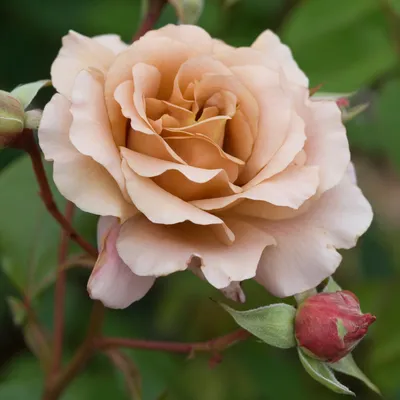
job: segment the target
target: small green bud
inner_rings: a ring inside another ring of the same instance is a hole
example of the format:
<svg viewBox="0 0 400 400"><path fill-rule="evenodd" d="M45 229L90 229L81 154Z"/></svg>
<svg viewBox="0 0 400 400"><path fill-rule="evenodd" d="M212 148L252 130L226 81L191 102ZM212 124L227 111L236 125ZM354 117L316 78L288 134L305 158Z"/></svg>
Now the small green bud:
<svg viewBox="0 0 400 400"><path fill-rule="evenodd" d="M0 90L0 135L13 135L21 132L24 128L24 111L23 106L20 101L13 97L10 93Z"/></svg>

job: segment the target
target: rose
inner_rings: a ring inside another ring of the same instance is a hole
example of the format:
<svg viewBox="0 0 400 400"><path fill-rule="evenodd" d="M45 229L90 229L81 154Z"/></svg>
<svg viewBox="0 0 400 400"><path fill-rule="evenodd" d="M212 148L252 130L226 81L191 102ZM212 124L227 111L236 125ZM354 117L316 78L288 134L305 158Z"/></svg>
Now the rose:
<svg viewBox="0 0 400 400"><path fill-rule="evenodd" d="M308 355L323 361L332 362L336 362L351 352L367 333L369 327L377 318L370 314L364 314L361 312L359 300L351 291L340 291L332 293L319 293L308 298L300 304L296 314L295 325L295 333L298 344Z"/></svg>
<svg viewBox="0 0 400 400"><path fill-rule="evenodd" d="M156 277L191 268L218 288L226 288L253 277L276 296L287 296L312 288L335 271L341 260L337 248L351 248L370 224L372 216L371 208L348 171L351 166L349 148L339 108L334 101L309 98L308 81L293 59L290 50L270 31L263 32L250 48L235 48L212 38L202 29L194 26L169 26L150 32L130 46L124 45L115 34L89 38L71 31L63 40L63 45L52 67L52 81L58 92L45 108L39 134L40 144L47 160L54 160L54 181L63 195L85 211L111 217L103 230L100 218L100 256L89 283L90 295L113 307L125 307L143 295L137 288L149 288Z"/></svg>

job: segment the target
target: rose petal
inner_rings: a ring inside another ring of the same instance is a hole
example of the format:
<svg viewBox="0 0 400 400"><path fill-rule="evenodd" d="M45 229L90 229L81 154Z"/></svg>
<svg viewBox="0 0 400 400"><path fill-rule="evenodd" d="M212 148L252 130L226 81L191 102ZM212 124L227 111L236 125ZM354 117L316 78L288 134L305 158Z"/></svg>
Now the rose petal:
<svg viewBox="0 0 400 400"><path fill-rule="evenodd" d="M241 199L248 199L262 201L278 206L289 207L297 210L304 202L315 194L317 190L319 182L318 167L303 167L301 168L291 168L274 177L246 190L241 193L223 197L191 201L195 206L207 211L219 210L233 204Z"/></svg>
<svg viewBox="0 0 400 400"><path fill-rule="evenodd" d="M104 35L100 35L93 37L93 39L114 52L114 54L117 54L125 50L129 47L129 45L122 41L119 35L111 34L106 34Z"/></svg>
<svg viewBox="0 0 400 400"><path fill-rule="evenodd" d="M282 68L283 69L288 80L302 86L308 87L308 79L298 66L294 59L291 51L288 46L282 44L278 36L269 30L267 30L260 34L251 47L263 53L264 57L264 65L271 68L278 69Z"/></svg>
<svg viewBox="0 0 400 400"><path fill-rule="evenodd" d="M112 215L124 219L136 212L135 207L125 201L117 184L106 169L89 157L79 153L69 140L69 131L72 121L72 117L69 111L70 102L61 95L55 94L44 110L39 130L39 142L47 160L54 160L53 178L62 195L73 202L84 211L100 215Z"/></svg>
<svg viewBox="0 0 400 400"><path fill-rule="evenodd" d="M185 221L189 221L199 225L224 224L221 219L213 215L207 213L174 196L161 188L155 183L151 179L142 177L135 173L129 166L127 161L123 158L122 165L122 170L126 179L127 191L131 198L134 205L150 220L155 223L162 224L174 224Z"/></svg>
<svg viewBox="0 0 400 400"><path fill-rule="evenodd" d="M125 308L134 302L139 300L147 293L154 283L156 277L148 276L139 276L134 274L119 256L116 247L116 242L120 229L118 218L111 217L100 217L99 222L99 234L101 242L98 259L90 276L88 283L88 290L90 297L94 300L100 300L105 306L118 309Z"/></svg>
<svg viewBox="0 0 400 400"><path fill-rule="evenodd" d="M161 74L161 78L159 98L167 101L172 91L173 82L177 72L180 67L194 52L194 46L190 47L182 43L163 37L162 38L142 39L133 43L127 50L119 54L114 61L107 74L105 85L105 96L106 104L112 128L114 139L117 145L124 145L125 139L125 121L122 117L120 108L114 97L115 89L122 83L132 79L132 69L135 64L142 63L152 65L158 69Z"/></svg>
<svg viewBox="0 0 400 400"><path fill-rule="evenodd" d="M92 39L73 31L69 31L68 35L64 36L62 40L62 47L51 68L51 73L52 83L56 90L68 98L70 97L71 92L75 79L79 72L85 69L95 69L105 74L115 58L114 52L109 48L101 44L101 40Z"/></svg>
<svg viewBox="0 0 400 400"><path fill-rule="evenodd" d="M255 177L264 167L268 170L258 182L284 170L293 160L296 154L302 149L306 136L304 130L304 123L294 110L295 106L290 91L286 91L281 86L280 74L260 66L252 66L250 67L233 67L232 70L253 94L261 111L258 127L258 134L255 141L252 153L240 175L238 183L245 184ZM271 161L275 163L269 165Z"/></svg>
<svg viewBox="0 0 400 400"><path fill-rule="evenodd" d="M126 222L122 227L117 244L118 252L126 264L136 273L143 276L152 275L158 276L165 275L178 271L185 270L193 257L198 257L202 259L201 269L207 280L214 286L218 288L225 288L233 281L240 281L251 278L254 276L261 253L265 247L275 243L273 238L249 224L245 222L233 220L228 222L236 237L235 241L230 247L219 242L209 231L206 227L195 226L189 223L167 226L153 224L143 217L139 216Z"/></svg>
<svg viewBox="0 0 400 400"><path fill-rule="evenodd" d="M78 74L71 94L72 102L70 109L73 120L70 129L70 140L80 153L91 157L106 168L108 172L112 175L120 187L123 192L125 189L125 184L120 165L120 158L118 150L114 143L104 101L103 92L103 83L87 71L83 70Z"/></svg>
<svg viewBox="0 0 400 400"><path fill-rule="evenodd" d="M300 114L305 121L307 140L305 144L304 149L307 155L307 165L316 165L320 166L320 174L321 184L319 189L321 193L333 187L339 183L343 177L350 161L350 153L346 130L342 122L340 109L334 101L309 101L307 111L303 108L304 115Z"/></svg>
<svg viewBox="0 0 400 400"><path fill-rule="evenodd" d="M267 248L263 254L257 272L257 280L273 294L280 297L285 297L308 290L316 286L324 279L334 273L341 260L341 255L335 250L341 248L347 249L355 246L358 237L364 233L372 221L372 211L369 204L358 187L352 184L347 175L339 185L326 192L309 207L307 211L296 217L284 220L274 221L252 218L251 222L264 231L274 236L277 242L277 246L273 248ZM241 213L240 205L235 208L235 212Z"/></svg>
<svg viewBox="0 0 400 400"><path fill-rule="evenodd" d="M169 24L157 30L152 30L146 33L143 37L146 41L147 39L162 38L168 38L182 43L188 46L195 48L196 52L201 53L211 53L214 45L213 41L209 34L205 30L200 27L194 25L190 25L180 24L179 26L171 24ZM197 45L193 46L194 42Z"/></svg>

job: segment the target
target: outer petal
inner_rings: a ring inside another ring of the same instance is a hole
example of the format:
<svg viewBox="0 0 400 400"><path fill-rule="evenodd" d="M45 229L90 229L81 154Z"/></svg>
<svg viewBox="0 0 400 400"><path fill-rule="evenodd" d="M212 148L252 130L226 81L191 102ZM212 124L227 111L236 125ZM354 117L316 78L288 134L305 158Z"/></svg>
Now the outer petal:
<svg viewBox="0 0 400 400"><path fill-rule="evenodd" d="M79 72L85 69L95 69L105 74L113 61L115 57L114 51L107 47L101 44L101 41L92 39L71 30L68 35L64 36L62 42L62 47L51 68L51 76L53 85L60 93L69 98L75 79Z"/></svg>
<svg viewBox="0 0 400 400"><path fill-rule="evenodd" d="M85 156L78 152L69 140L69 131L72 120L69 110L70 102L60 94L55 94L44 110L39 130L39 142L47 160L54 160L53 178L58 188L65 197L73 202L80 208L85 211L100 215L112 215L125 218L135 212L135 207L125 201L116 182L104 168L90 157Z"/></svg>
<svg viewBox="0 0 400 400"><path fill-rule="evenodd" d="M119 35L113 34L104 34L106 35L101 35L93 37L93 39L109 49L112 50L114 54L117 54L125 50L129 47L129 45L122 41Z"/></svg>
<svg viewBox="0 0 400 400"><path fill-rule="evenodd" d="M265 30L254 42L251 47L263 53L264 55L264 62L266 66L275 69L283 69L288 80L297 84L308 87L308 79L298 66L294 59L289 47L281 43L279 37L269 30Z"/></svg>
<svg viewBox="0 0 400 400"><path fill-rule="evenodd" d="M307 155L307 165L316 165L320 166L320 174L321 184L319 189L321 193L333 187L339 183L345 173L350 161L350 153L346 130L342 122L340 109L334 101L309 101L307 109L303 109L303 115L299 114L305 119L307 140L303 149Z"/></svg>
<svg viewBox="0 0 400 400"><path fill-rule="evenodd" d="M214 46L214 42L210 36L205 30L200 27L193 25L177 25L169 24L159 29L147 32L143 37L143 39L148 39L164 37L180 42L191 47L193 46L198 53L207 54L212 52ZM195 46L192 45L195 43Z"/></svg>
<svg viewBox="0 0 400 400"><path fill-rule="evenodd" d="M153 224L141 215L126 222L122 227L117 244L118 252L126 264L138 275L167 275L174 272L186 269L193 258L197 257L201 259L201 270L208 281L217 288L225 288L233 281L240 281L254 277L259 258L264 248L275 243L274 239L269 235L245 222L234 220L227 221L235 233L236 239L232 246L227 246L218 241L206 227L196 226L190 223L168 226Z"/></svg>
<svg viewBox="0 0 400 400"><path fill-rule="evenodd" d="M347 175L340 184L322 195L307 211L296 217L287 220L271 221L253 218L252 221L257 227L274 236L277 242L277 246L273 248L267 248L263 254L257 272L257 280L273 294L282 297L289 296L309 289L316 286L324 279L334 273L341 261L341 256L335 249L343 248L347 249L355 246L357 239L366 231L372 220L372 211L369 204L362 194L359 188L351 183ZM240 213L240 205L235 211Z"/></svg>
<svg viewBox="0 0 400 400"><path fill-rule="evenodd" d="M102 80L97 78L84 70L79 73L76 79L72 92L72 103L70 109L73 119L70 131L70 140L80 153L91 157L100 164L104 166L117 182L122 190L124 190L124 180L121 169L119 152L113 140L110 126L104 101L104 89Z"/></svg>
<svg viewBox="0 0 400 400"><path fill-rule="evenodd" d="M112 308L125 308L134 302L141 299L153 285L156 277L148 276L144 277L135 275L124 263L119 256L116 247L116 242L120 229L118 218L111 217L100 217L98 226L99 246L99 256L88 282L88 290L91 298L95 300L100 300L106 306Z"/></svg>

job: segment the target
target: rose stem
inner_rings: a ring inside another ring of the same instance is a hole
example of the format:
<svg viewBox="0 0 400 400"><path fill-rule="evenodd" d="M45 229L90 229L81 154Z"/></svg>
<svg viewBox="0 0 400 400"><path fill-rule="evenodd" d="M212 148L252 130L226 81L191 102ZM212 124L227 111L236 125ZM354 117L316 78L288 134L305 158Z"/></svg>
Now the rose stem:
<svg viewBox="0 0 400 400"><path fill-rule="evenodd" d="M114 347L122 347L140 349L192 354L196 352L218 352L224 350L236 343L244 340L251 336L249 332L243 329L239 329L226 335L212 339L208 341L202 342L185 343L175 342L152 341L126 338L102 338L96 339L95 344L96 347L102 349L106 349Z"/></svg>
<svg viewBox="0 0 400 400"><path fill-rule="evenodd" d="M12 145L25 151L29 154L37 181L39 185L40 190L39 194L45 205L48 211L67 233L70 239L74 241L89 254L96 259L98 254L96 249L82 237L78 233L72 226L68 220L58 209L53 197L42 162L41 154L35 141L32 131L26 129Z"/></svg>
<svg viewBox="0 0 400 400"><path fill-rule="evenodd" d="M64 330L64 309L65 303L66 281L66 271L62 267L66 260L68 253L69 236L67 231L63 229L61 233L61 238L59 248L57 277L55 287L54 323L53 355L52 369L51 373L55 375L59 372L61 365ZM74 203L67 201L65 212L65 217L70 224L72 220L74 211Z"/></svg>
<svg viewBox="0 0 400 400"><path fill-rule="evenodd" d="M150 0L148 6L148 10L139 28L132 38L132 42L137 40L147 32L152 29L158 20L161 14L164 7L168 2L167 0Z"/></svg>

